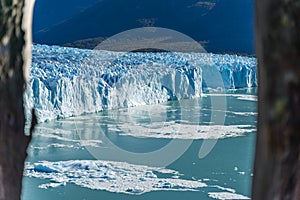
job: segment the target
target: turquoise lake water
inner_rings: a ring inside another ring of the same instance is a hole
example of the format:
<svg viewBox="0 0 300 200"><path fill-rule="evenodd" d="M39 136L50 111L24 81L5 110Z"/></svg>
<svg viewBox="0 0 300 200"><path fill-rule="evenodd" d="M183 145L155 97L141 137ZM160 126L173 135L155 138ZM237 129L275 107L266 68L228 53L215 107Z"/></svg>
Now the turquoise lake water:
<svg viewBox="0 0 300 200"><path fill-rule="evenodd" d="M108 199L112 200L141 199L179 199L246 199L250 197L255 142L257 109L256 89L230 90L223 94L207 94L198 99L166 102L158 105L148 105L124 109L105 111L93 114L47 122L39 124L34 134L33 141L28 151L27 167L23 181L22 200L83 199ZM104 167L108 175L101 178L101 185L93 184L95 180L99 182L90 164L82 165L80 161L88 161L92 163L96 160L100 160L98 164L102 162L112 167L108 170ZM203 158L199 158L199 150L203 143L210 143L211 151ZM165 173L162 169L151 168L151 158L167 166L159 166L173 171ZM225 115L224 124L214 124L211 119L213 115ZM213 99L226 100L226 107L220 108L212 105ZM59 166L69 166L68 170L62 170ZM151 152L157 152L156 157L151 157ZM165 154L166 146L170 146L169 152ZM165 183L161 188L157 183ZM143 176L136 180L134 176ZM121 170L123 177L118 177ZM128 167L125 163L133 164ZM73 175L67 174L72 170ZM178 155L178 160L174 154ZM114 152L115 147L118 151Z"/></svg>

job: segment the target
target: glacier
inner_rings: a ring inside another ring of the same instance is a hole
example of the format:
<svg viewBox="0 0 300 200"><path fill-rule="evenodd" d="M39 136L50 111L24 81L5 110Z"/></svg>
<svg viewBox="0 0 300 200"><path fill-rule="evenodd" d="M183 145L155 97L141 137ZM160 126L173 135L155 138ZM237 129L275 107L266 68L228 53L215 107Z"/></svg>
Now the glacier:
<svg viewBox="0 0 300 200"><path fill-rule="evenodd" d="M30 119L30 111L33 106L36 110L39 122L89 113L93 113L108 109L114 109L161 103L166 101L200 97L211 89L231 89L257 87L256 68L257 62L255 58L232 55L222 55L207 53L187 53L169 52L153 53L113 52L97 50L85 50L55 46L39 45L35 44L33 48L32 57L32 66L30 70L30 79L27 84L27 89L24 95L24 104L27 119ZM222 81L218 81L218 75Z"/></svg>

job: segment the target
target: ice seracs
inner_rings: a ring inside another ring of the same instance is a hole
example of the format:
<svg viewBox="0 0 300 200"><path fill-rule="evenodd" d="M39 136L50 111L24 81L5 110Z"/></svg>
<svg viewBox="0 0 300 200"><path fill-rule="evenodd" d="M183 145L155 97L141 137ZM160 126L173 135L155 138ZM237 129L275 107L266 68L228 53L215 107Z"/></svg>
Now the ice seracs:
<svg viewBox="0 0 300 200"><path fill-rule="evenodd" d="M101 111L105 109L115 109L119 108L150 104L155 104L173 99L192 98L200 97L203 92L209 88L235 88L252 87L257 85L256 74L256 59L254 58L231 55L222 55L203 53L176 53L172 52L154 53L132 53L84 50L54 46L38 45L33 45L33 60L31 70L31 76L25 96L25 107L27 111L27 118L30 118L30 108L35 106L39 120L42 121ZM215 81L218 76L222 78L222 82ZM217 69L218 73L215 73L212 69Z"/></svg>

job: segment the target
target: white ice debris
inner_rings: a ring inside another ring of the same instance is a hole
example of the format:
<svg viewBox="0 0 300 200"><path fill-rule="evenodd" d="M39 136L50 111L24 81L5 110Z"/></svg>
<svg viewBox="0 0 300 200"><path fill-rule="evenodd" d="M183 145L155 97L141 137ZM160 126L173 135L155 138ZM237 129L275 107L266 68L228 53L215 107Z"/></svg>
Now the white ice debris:
<svg viewBox="0 0 300 200"><path fill-rule="evenodd" d="M112 192L132 194L140 194L152 191L164 190L187 191L198 191L200 188L208 186L202 182L177 178L173 178L174 175L178 177L178 172L173 170L162 168L156 168L140 165L135 165L122 162L118 162L94 160L71 160L67 161L60 161L56 162L42 161L35 163L26 163L24 176L43 179L50 181L39 186L39 187L44 189L62 186L69 184L75 184L82 187L98 190L104 190ZM162 174L164 178L160 178L158 174Z"/></svg>

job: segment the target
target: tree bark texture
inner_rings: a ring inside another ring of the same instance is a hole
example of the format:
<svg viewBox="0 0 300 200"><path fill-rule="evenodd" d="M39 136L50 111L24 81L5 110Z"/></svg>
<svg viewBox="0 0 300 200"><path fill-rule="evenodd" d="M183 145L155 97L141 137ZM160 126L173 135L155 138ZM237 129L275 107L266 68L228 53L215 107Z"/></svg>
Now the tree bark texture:
<svg viewBox="0 0 300 200"><path fill-rule="evenodd" d="M259 78L258 101L258 128L254 169L254 174L252 195L252 199L257 200L263 200L274 199L283 200L287 199L300 200L300 156L299 152L300 148L300 0L256 0L256 51L258 58L258 74Z"/></svg>
<svg viewBox="0 0 300 200"><path fill-rule="evenodd" d="M24 73L26 72L24 63L28 61L23 59L23 54L25 49L25 33L22 27L23 19L23 9L25 4L24 0L0 0L0 200L15 200L20 199L22 183L22 179L25 157L26 159L26 150L32 136L25 136L24 131L25 122L23 102L23 94L25 87L25 80ZM36 119L34 116L33 121Z"/></svg>

